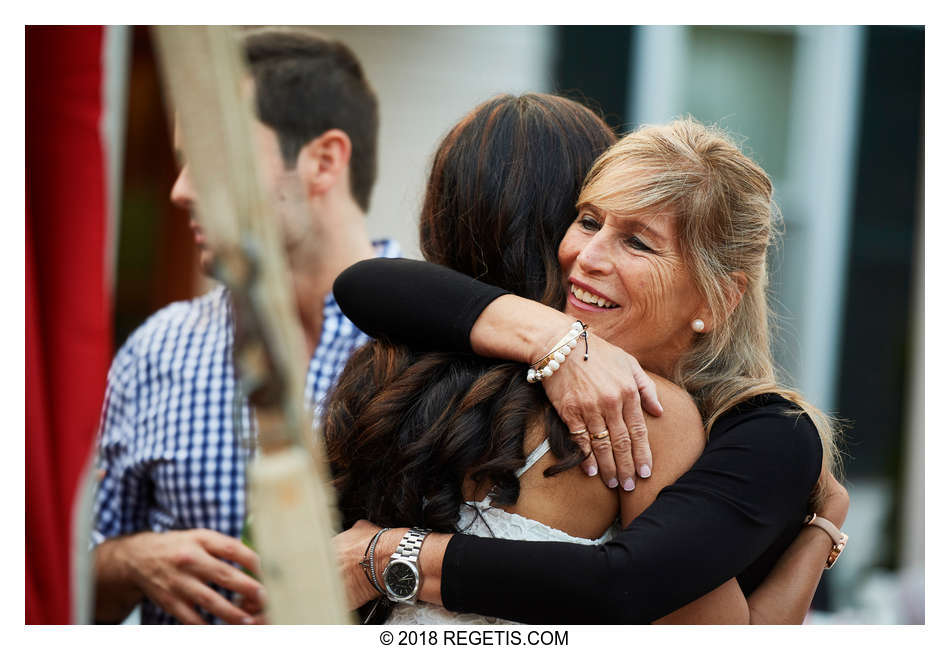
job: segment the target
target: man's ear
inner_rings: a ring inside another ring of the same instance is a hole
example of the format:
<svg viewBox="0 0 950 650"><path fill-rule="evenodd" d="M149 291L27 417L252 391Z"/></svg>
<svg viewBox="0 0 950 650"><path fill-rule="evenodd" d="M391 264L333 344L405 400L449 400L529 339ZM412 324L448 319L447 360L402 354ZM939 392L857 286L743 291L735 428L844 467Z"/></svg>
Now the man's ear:
<svg viewBox="0 0 950 650"><path fill-rule="evenodd" d="M347 173L352 151L352 143L347 134L339 129L330 129L312 140L303 147L298 155L297 170L306 189L308 198L317 195L325 195L343 179L349 178Z"/></svg>

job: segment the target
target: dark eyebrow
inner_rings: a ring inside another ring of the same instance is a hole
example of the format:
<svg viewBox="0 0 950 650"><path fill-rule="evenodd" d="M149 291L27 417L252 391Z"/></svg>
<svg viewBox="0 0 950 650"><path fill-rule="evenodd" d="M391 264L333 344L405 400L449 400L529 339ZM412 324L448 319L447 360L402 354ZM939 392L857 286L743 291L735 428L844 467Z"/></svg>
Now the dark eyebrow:
<svg viewBox="0 0 950 650"><path fill-rule="evenodd" d="M639 232L645 232L664 245L668 245L669 243L667 238L649 224L643 221L638 216L627 216L625 217L618 217L626 227L634 226L640 229L636 232L631 232L636 235ZM585 203L578 206L578 213L585 211L591 212L601 220L604 220L604 214L602 210L590 203Z"/></svg>

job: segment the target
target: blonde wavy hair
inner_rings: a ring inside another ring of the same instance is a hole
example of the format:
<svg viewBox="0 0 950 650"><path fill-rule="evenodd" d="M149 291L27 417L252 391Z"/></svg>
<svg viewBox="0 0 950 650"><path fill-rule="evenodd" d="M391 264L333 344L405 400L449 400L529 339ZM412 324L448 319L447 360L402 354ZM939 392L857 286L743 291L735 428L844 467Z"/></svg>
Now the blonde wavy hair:
<svg viewBox="0 0 950 650"><path fill-rule="evenodd" d="M778 384L771 348L771 321L774 317L768 305L767 250L776 238L780 215L772 200L773 184L764 170L745 155L721 128L705 126L689 117L661 126L644 125L619 141L597 159L587 176L576 205L590 204L622 217L667 212L674 216L680 252L693 281L709 306L713 320L706 332L696 335L692 345L669 378L689 392L697 403L708 435L716 419L737 404L758 394L777 393L793 403L814 422L822 441L824 466L837 476L840 470L839 429L837 422L804 399L796 390Z"/></svg>

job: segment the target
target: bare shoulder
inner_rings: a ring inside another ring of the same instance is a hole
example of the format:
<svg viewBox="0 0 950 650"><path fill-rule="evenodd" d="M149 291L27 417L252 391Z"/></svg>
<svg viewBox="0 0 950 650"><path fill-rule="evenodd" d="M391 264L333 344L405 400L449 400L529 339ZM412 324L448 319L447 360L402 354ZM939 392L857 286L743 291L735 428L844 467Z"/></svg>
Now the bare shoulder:
<svg viewBox="0 0 950 650"><path fill-rule="evenodd" d="M621 494L621 512L623 522L625 526L652 503L662 488L671 484L691 467L699 457L705 447L706 439L701 416L693 399L683 388L658 375L650 374L656 385L659 400L664 410L662 417L655 417L645 414L649 441L653 458L653 468L651 476L646 479L638 478L634 492Z"/></svg>
<svg viewBox="0 0 950 650"><path fill-rule="evenodd" d="M645 413L651 442L653 442L655 434L661 438L657 442L667 444L685 444L691 447L700 444L700 452L705 443L705 435L701 416L694 400L686 390L661 376L648 373L655 383L659 400L664 410L663 415L657 418Z"/></svg>

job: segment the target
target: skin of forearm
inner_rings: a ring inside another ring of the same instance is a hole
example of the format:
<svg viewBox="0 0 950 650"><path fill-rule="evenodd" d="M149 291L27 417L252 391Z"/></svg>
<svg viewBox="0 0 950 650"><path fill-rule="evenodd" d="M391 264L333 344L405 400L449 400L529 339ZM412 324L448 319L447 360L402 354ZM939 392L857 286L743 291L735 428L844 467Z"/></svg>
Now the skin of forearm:
<svg viewBox="0 0 950 650"><path fill-rule="evenodd" d="M570 317L552 308L508 293L494 300L482 312L471 330L470 341L473 350L477 355L528 363L532 362L547 352L569 329L573 322Z"/></svg>
<svg viewBox="0 0 950 650"><path fill-rule="evenodd" d="M442 606L441 590L442 563L448 543L452 536L448 534L432 533L427 538L420 552L420 558L421 572L424 577L421 586L419 599Z"/></svg>
<svg viewBox="0 0 950 650"><path fill-rule="evenodd" d="M134 543L134 535L106 540L94 548L95 592L95 620L99 622L118 623L125 619L138 602L142 600L143 594L134 581L130 572L126 552L129 543Z"/></svg>
<svg viewBox="0 0 950 650"><path fill-rule="evenodd" d="M766 579L749 597L750 624L798 625L804 621L832 546L829 536L822 530L815 527L807 527L798 536L781 557Z"/></svg>
<svg viewBox="0 0 950 650"><path fill-rule="evenodd" d="M762 583L748 598L751 624L801 624L806 616L832 547L831 539L826 532L814 526L805 526ZM818 512L840 529L844 525L850 502L847 492L841 488L832 492Z"/></svg>

